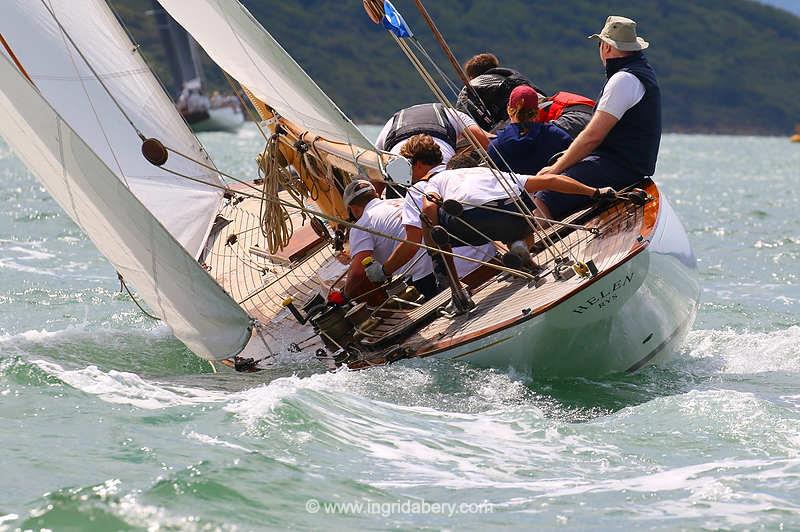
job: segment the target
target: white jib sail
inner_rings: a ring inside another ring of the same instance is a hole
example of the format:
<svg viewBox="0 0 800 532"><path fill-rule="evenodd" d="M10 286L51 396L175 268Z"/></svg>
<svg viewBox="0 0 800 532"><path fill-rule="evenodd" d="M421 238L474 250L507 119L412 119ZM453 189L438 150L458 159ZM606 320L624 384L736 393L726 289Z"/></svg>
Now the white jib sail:
<svg viewBox="0 0 800 532"><path fill-rule="evenodd" d="M238 0L158 0L168 13L189 32L219 66L261 100L277 111L281 116L313 133L332 141L346 143L362 149L374 151L373 145L316 84Z"/></svg>
<svg viewBox="0 0 800 532"><path fill-rule="evenodd" d="M250 318L181 246L82 139L52 108L4 54L0 54L0 133L43 184L49 193L92 240L99 250L127 280L135 285L139 294L170 327L174 335L196 354L207 359L222 359L239 352L250 338Z"/></svg>
<svg viewBox="0 0 800 532"><path fill-rule="evenodd" d="M205 242L221 201L221 190L173 175L148 163L140 153L141 139L109 95L109 91L134 123L146 136L159 138L164 144L207 164L211 164L196 138L190 131L122 28L104 0L8 0L3 2L0 18L0 31L44 98L106 164L131 190L147 208L190 253L197 257ZM204 182L221 185L220 176L195 163L172 154L165 167ZM105 90L88 65L87 61L109 89ZM81 54L72 45L69 39L75 42Z"/></svg>

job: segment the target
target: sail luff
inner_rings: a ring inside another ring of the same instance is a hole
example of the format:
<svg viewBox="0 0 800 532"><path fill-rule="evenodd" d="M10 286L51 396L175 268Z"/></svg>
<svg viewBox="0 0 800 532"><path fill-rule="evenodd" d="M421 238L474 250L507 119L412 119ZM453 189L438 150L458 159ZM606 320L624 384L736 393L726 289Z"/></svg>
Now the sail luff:
<svg viewBox="0 0 800 532"><path fill-rule="evenodd" d="M0 54L0 133L57 202L91 239L99 250L138 292L158 316L164 320L177 338L199 356L209 359L222 359L238 353L250 339L250 318L210 276L136 197L51 106L4 54Z"/></svg>

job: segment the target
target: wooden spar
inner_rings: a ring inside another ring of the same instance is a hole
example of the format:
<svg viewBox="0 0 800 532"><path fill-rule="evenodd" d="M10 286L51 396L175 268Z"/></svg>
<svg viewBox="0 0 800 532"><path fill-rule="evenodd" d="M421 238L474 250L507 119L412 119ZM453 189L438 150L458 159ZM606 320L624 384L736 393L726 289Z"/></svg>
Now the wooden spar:
<svg viewBox="0 0 800 532"><path fill-rule="evenodd" d="M18 69L29 82L35 85L35 84L29 75L20 62L8 43L0 32L0 42L3 46Z"/></svg>
<svg viewBox="0 0 800 532"><path fill-rule="evenodd" d="M347 219L347 215L340 192L334 186L329 186L327 190L321 191L315 201L322 212L328 215ZM302 160L301 154L296 150L284 144L280 144L279 149L281 154L285 159L287 163L292 165L299 174L304 183L310 188L320 188ZM242 86L244 93L252 103L262 120L269 120L275 117L273 110L259 99L246 87ZM299 141L303 134L298 132L290 125L281 122L281 126ZM272 124L269 131L274 134L277 124Z"/></svg>
<svg viewBox="0 0 800 532"><path fill-rule="evenodd" d="M453 53L433 20L426 9L421 0L415 0L415 4L433 33L440 47L447 57L451 64L466 87L471 87L468 77L460 64L456 59Z"/></svg>
<svg viewBox="0 0 800 532"><path fill-rule="evenodd" d="M315 135L311 132L302 130L287 120L280 118L279 123L293 142L302 140L312 146L317 153L321 153L327 163L347 174L366 174L373 180L381 183L384 179L381 169L387 159L373 151L367 151L360 154L354 152L350 145L330 141ZM293 166L309 189L324 189L315 201L324 214L347 220L348 215L343 203L341 191L327 182L321 184L303 161L302 155L290 145L281 143L278 149L288 164ZM274 111L243 85L242 89L257 111L261 120L272 120L275 116ZM270 132L274 133L278 123L269 125ZM357 163L353 160L357 157Z"/></svg>

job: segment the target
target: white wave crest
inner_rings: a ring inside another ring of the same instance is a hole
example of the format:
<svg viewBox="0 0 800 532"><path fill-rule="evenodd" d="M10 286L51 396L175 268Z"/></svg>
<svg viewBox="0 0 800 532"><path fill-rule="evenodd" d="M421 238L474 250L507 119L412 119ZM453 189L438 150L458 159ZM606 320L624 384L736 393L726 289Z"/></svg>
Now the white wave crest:
<svg viewBox="0 0 800 532"><path fill-rule="evenodd" d="M106 373L95 366L90 366L77 370L67 370L57 364L42 360L36 360L32 362L68 385L85 393L97 396L105 402L117 404L126 404L149 410L168 408L173 406L220 402L227 400L227 393L147 381L135 374L113 370Z"/></svg>
<svg viewBox="0 0 800 532"><path fill-rule="evenodd" d="M800 373L800 326L792 326L784 329L767 332L740 332L732 330L700 330L691 332L685 345L690 351L691 356L698 358L718 358L725 362L721 371L725 373L742 374L778 371Z"/></svg>

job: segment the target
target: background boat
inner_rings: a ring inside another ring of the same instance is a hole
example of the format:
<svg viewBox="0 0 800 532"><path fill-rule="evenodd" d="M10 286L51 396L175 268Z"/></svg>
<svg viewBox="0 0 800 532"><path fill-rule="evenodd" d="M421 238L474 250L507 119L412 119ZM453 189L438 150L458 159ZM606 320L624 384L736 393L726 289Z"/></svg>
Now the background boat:
<svg viewBox="0 0 800 532"><path fill-rule="evenodd" d="M150 12L156 20L158 31L172 79L171 93L181 114L193 131L217 131L236 132L245 121L244 111L238 98L231 94L220 94L218 90L209 95L205 83L205 79L200 52L195 41L161 6L156 0L152 0L153 8Z"/></svg>

